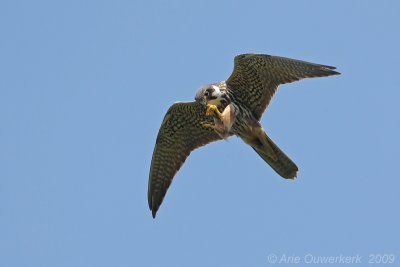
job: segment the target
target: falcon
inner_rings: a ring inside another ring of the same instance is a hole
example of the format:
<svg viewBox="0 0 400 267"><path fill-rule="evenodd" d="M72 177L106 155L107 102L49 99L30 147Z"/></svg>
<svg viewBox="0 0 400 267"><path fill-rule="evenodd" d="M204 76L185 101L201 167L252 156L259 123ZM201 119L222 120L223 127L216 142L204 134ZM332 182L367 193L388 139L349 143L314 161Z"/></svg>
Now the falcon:
<svg viewBox="0 0 400 267"><path fill-rule="evenodd" d="M280 176L287 179L295 179L298 169L296 165L268 136L260 124L261 117L271 100L279 85L296 81L306 78L322 77L341 74L335 71L335 67L281 57L262 54L243 54L235 57L233 72L226 81L210 84L200 87L195 96L195 101L174 103L167 112L163 120L157 137L150 168L148 188L148 204L154 218L175 175L191 152L195 149L215 141L226 139L233 135L237 136L254 149L257 154Z"/></svg>

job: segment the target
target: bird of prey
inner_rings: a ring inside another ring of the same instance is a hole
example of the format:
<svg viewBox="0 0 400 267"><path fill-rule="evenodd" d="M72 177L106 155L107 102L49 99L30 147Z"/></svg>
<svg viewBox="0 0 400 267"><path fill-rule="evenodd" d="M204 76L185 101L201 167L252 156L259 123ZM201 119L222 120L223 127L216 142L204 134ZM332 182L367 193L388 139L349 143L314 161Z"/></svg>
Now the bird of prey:
<svg viewBox="0 0 400 267"><path fill-rule="evenodd" d="M177 102L170 107L163 120L157 137L150 168L148 188L148 204L154 218L175 175L191 152L195 149L215 141L225 139L233 135L240 137L244 142L252 147L262 159L272 167L282 178L295 179L298 169L295 163L267 136L259 121L279 85L296 81L305 78L321 77L341 74L335 71L335 67L281 57L262 54L243 54L235 57L233 72L226 81L211 84L200 87L193 102Z"/></svg>

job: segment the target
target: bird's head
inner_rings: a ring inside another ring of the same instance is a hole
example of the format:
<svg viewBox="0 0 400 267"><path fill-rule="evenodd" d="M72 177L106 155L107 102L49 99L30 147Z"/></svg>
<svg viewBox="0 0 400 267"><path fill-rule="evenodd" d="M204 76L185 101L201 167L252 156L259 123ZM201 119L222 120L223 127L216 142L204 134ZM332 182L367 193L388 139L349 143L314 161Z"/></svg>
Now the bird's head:
<svg viewBox="0 0 400 267"><path fill-rule="evenodd" d="M214 84L208 84L210 85L205 85L199 88L196 94L195 99L195 100L206 106L207 104L211 104L219 106L222 94L223 94L220 89L220 87Z"/></svg>

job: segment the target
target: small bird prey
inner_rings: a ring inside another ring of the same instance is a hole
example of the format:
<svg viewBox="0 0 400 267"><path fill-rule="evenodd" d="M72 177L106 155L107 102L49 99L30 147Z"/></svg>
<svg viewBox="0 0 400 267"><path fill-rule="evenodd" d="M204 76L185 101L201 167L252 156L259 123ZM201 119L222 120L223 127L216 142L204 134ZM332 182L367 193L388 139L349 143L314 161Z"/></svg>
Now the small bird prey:
<svg viewBox="0 0 400 267"><path fill-rule="evenodd" d="M148 204L154 218L174 177L192 150L215 141L225 139L233 135L240 137L244 142L252 147L262 159L272 167L282 178L295 179L298 169L295 164L267 135L260 124L260 120L272 97L280 84L290 83L305 78L321 77L341 74L334 71L335 67L318 64L287 58L262 54L243 54L235 57L233 73L226 81L205 85L199 88L193 102L177 102L170 107L163 120L156 141L151 164L148 187Z"/></svg>

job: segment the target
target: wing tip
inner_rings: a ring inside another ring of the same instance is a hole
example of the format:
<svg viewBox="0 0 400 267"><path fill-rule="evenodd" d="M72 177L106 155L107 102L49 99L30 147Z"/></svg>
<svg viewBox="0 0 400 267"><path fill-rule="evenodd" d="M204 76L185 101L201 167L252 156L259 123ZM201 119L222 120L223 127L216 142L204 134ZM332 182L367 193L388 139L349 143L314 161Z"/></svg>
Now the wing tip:
<svg viewBox="0 0 400 267"><path fill-rule="evenodd" d="M328 71L330 75L341 75L341 73L332 69L329 69ZM334 69L336 69L335 67Z"/></svg>
<svg viewBox="0 0 400 267"><path fill-rule="evenodd" d="M159 206L152 205L152 203L149 203L149 208L151 212L153 219L155 219Z"/></svg>
<svg viewBox="0 0 400 267"><path fill-rule="evenodd" d="M152 215L153 219L155 219L157 211L154 207L151 211L152 211Z"/></svg>
<svg viewBox="0 0 400 267"><path fill-rule="evenodd" d="M161 204L155 205L155 203L153 198L150 193L148 199L148 202L149 208L152 214L153 219L155 219L156 215L157 212L160 205Z"/></svg>
<svg viewBox="0 0 400 267"><path fill-rule="evenodd" d="M317 74L317 77L330 76L337 75L341 75L341 73L337 71L336 72L336 67L332 66L324 65L319 65L319 67L316 71L315 69L315 74ZM319 75L321 76L318 76Z"/></svg>

